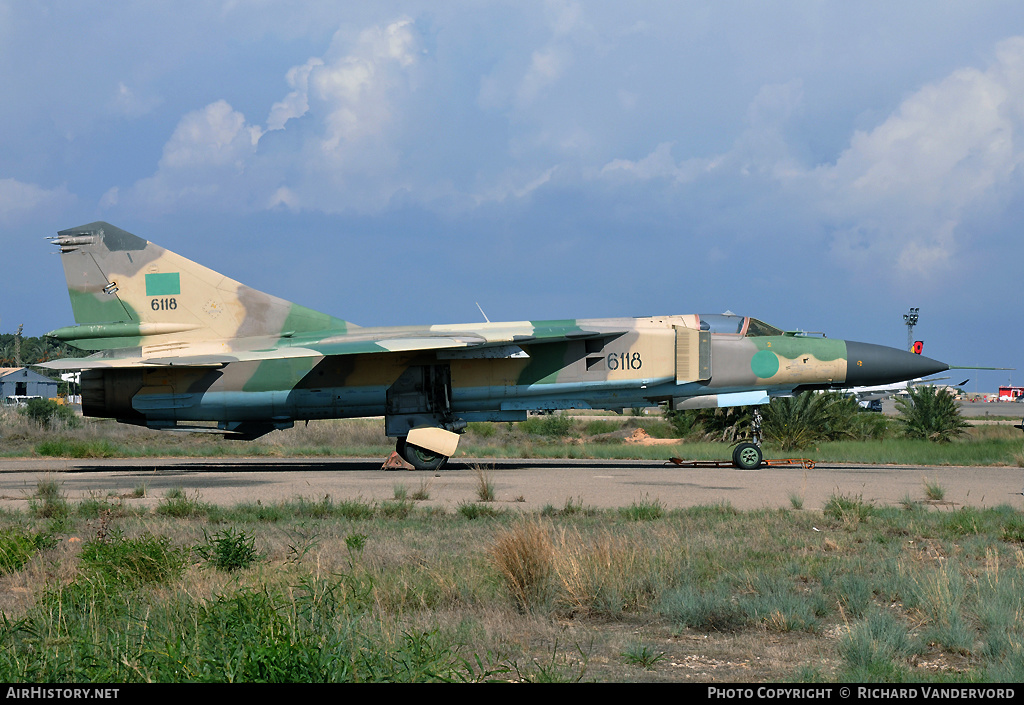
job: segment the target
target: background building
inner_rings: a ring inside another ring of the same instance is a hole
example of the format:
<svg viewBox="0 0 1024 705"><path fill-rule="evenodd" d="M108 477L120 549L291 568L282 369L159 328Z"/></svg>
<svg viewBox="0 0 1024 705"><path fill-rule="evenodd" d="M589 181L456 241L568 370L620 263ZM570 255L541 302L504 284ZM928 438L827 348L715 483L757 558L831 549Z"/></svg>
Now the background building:
<svg viewBox="0 0 1024 705"><path fill-rule="evenodd" d="M58 381L46 377L24 367L16 368L11 367L7 368L0 368L0 402L5 404L16 403L24 398L39 397L47 399L56 398L58 394Z"/></svg>

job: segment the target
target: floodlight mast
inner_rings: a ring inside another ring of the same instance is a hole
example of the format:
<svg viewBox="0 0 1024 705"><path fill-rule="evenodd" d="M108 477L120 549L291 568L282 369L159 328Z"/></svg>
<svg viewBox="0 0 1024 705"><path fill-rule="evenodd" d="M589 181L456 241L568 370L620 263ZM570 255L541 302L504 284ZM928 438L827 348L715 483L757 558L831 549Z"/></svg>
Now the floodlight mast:
<svg viewBox="0 0 1024 705"><path fill-rule="evenodd" d="M905 324L908 328L908 339L907 350L913 352L913 330L919 319L919 308L915 307L910 308L908 313L903 316Z"/></svg>

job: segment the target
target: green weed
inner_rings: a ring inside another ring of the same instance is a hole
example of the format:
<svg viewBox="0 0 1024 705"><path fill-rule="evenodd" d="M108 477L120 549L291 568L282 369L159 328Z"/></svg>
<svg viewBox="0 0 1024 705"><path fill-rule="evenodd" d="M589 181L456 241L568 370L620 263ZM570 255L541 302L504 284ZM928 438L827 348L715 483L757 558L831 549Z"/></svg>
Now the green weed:
<svg viewBox="0 0 1024 705"><path fill-rule="evenodd" d="M480 518L493 518L503 515L503 511L489 506L471 502L460 502L457 508L457 513L467 519L473 520Z"/></svg>
<svg viewBox="0 0 1024 705"><path fill-rule="evenodd" d="M557 509L551 505L546 505L541 512L542 516L594 516L598 514L599 510L592 506L588 506L583 504L582 498L567 498L562 509Z"/></svg>
<svg viewBox="0 0 1024 705"><path fill-rule="evenodd" d="M875 514L875 508L869 503L864 502L861 495L847 495L834 493L827 501L823 510L825 516L842 522L849 528L855 527Z"/></svg>
<svg viewBox="0 0 1024 705"><path fill-rule="evenodd" d="M551 651L551 659L543 660L534 660L527 665L522 666L516 661L512 662L512 667L520 682L535 683L576 683L583 679L588 667L589 655L577 644L573 655L559 653L557 640Z"/></svg>
<svg viewBox="0 0 1024 705"><path fill-rule="evenodd" d="M211 506L200 501L200 496L198 491L190 498L182 488L173 488L167 492L155 510L158 515L176 518L189 518L202 516L210 512Z"/></svg>
<svg viewBox="0 0 1024 705"><path fill-rule="evenodd" d="M659 519L665 516L665 506L659 499L651 500L645 497L643 500L635 501L628 507L619 508L620 517L630 521L649 521Z"/></svg>
<svg viewBox="0 0 1024 705"><path fill-rule="evenodd" d="M117 445L105 439L95 440L76 440L59 438L40 442L36 445L35 450L38 455L49 457L85 458L107 458L125 455L124 449Z"/></svg>
<svg viewBox="0 0 1024 705"><path fill-rule="evenodd" d="M37 484L36 490L29 501L29 509L34 516L51 520L56 522L55 526L60 527L69 518L70 508L58 482L52 479L42 479Z"/></svg>
<svg viewBox="0 0 1024 705"><path fill-rule="evenodd" d="M653 670L655 665L659 662L665 660L666 656L665 651L658 651L646 644L638 643L630 645L622 654L622 658L626 663L639 666L647 670Z"/></svg>
<svg viewBox="0 0 1024 705"><path fill-rule="evenodd" d="M418 489L414 490L410 497L415 501L424 501L430 499L430 494L429 490L430 484L428 481L421 479Z"/></svg>
<svg viewBox="0 0 1024 705"><path fill-rule="evenodd" d="M11 526L0 531L0 574L7 574L19 571L39 551L52 546L56 544L56 539L50 534L29 531L19 526Z"/></svg>
<svg viewBox="0 0 1024 705"><path fill-rule="evenodd" d="M7 513L0 535L0 570L18 571L8 582L31 593L7 592L0 622L0 682L266 681L472 681L511 678L533 681L648 679L638 668L658 667L660 633L702 638L710 632L738 633L738 638L717 640L723 665L716 677L742 679L750 674L733 666L792 631L816 654L806 667L764 663L766 679L990 681L1024 674L1024 518L1015 506L934 511L874 507L859 496L837 493L824 515L815 510L740 511L725 503L664 512L657 521L628 521L620 511L588 508L580 498L534 513L498 509L490 503L462 504L457 514L416 509L409 500L381 502L319 499L209 509L184 522L156 511L129 513L103 497L68 505L70 534L54 531L52 521L28 511ZM623 629L642 624L651 641L619 642L596 636L587 648L551 646L553 626L571 621L573 635L601 634L611 619ZM211 564L221 539L227 548L263 552L249 570L203 571L188 566ZM61 485L48 478L35 489L37 503L61 497ZM955 664L955 669L927 670L913 658L927 653L927 662ZM163 499L189 500L193 493L180 490Z"/></svg>
<svg viewBox="0 0 1024 705"><path fill-rule="evenodd" d="M210 536L204 531L205 542L194 547L193 551L205 561L213 565L216 569L229 572L248 568L261 558L255 547L255 536L249 534L244 531L230 527Z"/></svg>
<svg viewBox="0 0 1024 705"><path fill-rule="evenodd" d="M921 478L924 486L925 496L928 501L942 501L945 497L945 489L938 482Z"/></svg>
<svg viewBox="0 0 1024 705"><path fill-rule="evenodd" d="M765 576L761 575L751 586L753 594L747 594L740 602L741 606L747 613L750 620L755 623L759 623L770 632L813 631L818 625L818 619L814 612L814 603L804 595L798 594L792 582L782 576Z"/></svg>

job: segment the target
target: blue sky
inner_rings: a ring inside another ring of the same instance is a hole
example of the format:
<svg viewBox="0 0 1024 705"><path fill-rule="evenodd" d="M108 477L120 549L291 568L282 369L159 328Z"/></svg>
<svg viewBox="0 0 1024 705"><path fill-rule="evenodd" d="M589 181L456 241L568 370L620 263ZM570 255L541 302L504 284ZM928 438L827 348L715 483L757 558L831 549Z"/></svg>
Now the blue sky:
<svg viewBox="0 0 1024 705"><path fill-rule="evenodd" d="M109 2L0 0L0 226L5 266L0 298L0 331L36 335L73 322L59 262L43 238L65 228L103 219L258 288L366 326L481 321L477 301L491 320L577 318L733 311L759 317L777 326L902 347L907 343L902 314L918 306L926 355L951 363L1024 368L1020 223L1024 210L1024 4L1017 2L462 2L307 2L263 0ZM964 373L981 392L1024 374Z"/></svg>

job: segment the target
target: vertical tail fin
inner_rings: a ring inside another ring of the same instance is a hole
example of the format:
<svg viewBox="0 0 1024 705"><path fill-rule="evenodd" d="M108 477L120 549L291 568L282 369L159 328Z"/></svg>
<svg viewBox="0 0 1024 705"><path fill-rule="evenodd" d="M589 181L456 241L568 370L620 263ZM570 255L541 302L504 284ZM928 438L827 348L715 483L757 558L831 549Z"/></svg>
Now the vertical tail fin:
<svg viewBox="0 0 1024 705"><path fill-rule="evenodd" d="M107 223L97 222L59 232L54 241L59 246L75 320L79 325L56 330L51 334L86 350L131 347L158 342L182 342L230 339L253 336L275 336L318 330L347 330L352 324L256 290Z"/></svg>

